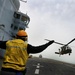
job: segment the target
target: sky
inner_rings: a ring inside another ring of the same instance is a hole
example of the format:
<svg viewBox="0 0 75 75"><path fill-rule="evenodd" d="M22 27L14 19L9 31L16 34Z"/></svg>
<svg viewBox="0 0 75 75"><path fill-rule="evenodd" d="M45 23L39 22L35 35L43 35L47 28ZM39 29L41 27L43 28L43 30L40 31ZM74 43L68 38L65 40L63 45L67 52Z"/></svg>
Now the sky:
<svg viewBox="0 0 75 75"><path fill-rule="evenodd" d="M59 42L65 44L66 44L74 38L75 38L75 0L27 0L27 3L21 2L20 0L20 8L19 10L24 13L29 15L30 19L30 22L28 26L29 28L26 29L26 30L28 34L28 41L31 45L36 46L38 46L46 43L49 42L43 39L46 39L53 40L57 42ZM54 43L47 48L42 52L37 54L33 54L33 55L38 57L40 54L44 57L42 58L48 58L57 60L66 62L75 64L75 41L74 41L68 45L71 47L72 51L71 55L69 57L68 53L67 55L63 55L62 57L62 55L59 57L60 56L54 53L59 51L57 50L62 46Z"/></svg>

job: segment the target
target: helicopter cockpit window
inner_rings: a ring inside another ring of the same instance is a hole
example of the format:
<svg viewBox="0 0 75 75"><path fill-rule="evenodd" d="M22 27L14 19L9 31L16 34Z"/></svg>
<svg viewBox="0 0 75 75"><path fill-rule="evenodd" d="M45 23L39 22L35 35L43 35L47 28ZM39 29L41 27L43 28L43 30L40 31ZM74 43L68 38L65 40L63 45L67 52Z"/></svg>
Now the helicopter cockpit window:
<svg viewBox="0 0 75 75"><path fill-rule="evenodd" d="M14 17L18 19L20 19L20 14L14 13Z"/></svg>

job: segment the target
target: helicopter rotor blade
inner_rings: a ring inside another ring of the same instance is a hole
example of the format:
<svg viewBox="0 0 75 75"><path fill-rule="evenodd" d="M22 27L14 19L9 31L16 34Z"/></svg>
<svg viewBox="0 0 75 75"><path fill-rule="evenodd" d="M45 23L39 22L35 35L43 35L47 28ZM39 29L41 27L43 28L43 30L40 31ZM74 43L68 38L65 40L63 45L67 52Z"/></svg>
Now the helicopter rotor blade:
<svg viewBox="0 0 75 75"><path fill-rule="evenodd" d="M63 44L58 42L53 42L60 45L68 46L66 45L68 45L75 40L75 38L73 39L68 43L67 44ZM50 41L51 40L45 39L46 41Z"/></svg>
<svg viewBox="0 0 75 75"><path fill-rule="evenodd" d="M75 38L73 39L68 43L64 46L66 46L75 40Z"/></svg>
<svg viewBox="0 0 75 75"><path fill-rule="evenodd" d="M57 42L53 42L60 45L66 45L64 44ZM44 39L47 41L51 41L52 40Z"/></svg>

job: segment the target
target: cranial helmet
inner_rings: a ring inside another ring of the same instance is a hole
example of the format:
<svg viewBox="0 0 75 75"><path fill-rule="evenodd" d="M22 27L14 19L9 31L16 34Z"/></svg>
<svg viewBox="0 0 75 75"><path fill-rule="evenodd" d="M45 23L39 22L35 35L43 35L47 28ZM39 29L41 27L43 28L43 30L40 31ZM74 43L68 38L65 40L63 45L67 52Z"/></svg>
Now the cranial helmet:
<svg viewBox="0 0 75 75"><path fill-rule="evenodd" d="M28 36L26 32L23 30L19 30L17 34L17 36L27 37Z"/></svg>

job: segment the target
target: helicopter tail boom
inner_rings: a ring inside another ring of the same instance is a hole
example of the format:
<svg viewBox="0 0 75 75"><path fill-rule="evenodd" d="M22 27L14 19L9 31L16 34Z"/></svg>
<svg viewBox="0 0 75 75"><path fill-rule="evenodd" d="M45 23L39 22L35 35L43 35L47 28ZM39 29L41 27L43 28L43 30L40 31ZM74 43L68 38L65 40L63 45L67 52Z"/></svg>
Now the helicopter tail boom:
<svg viewBox="0 0 75 75"><path fill-rule="evenodd" d="M55 54L61 54L59 52L55 52Z"/></svg>

